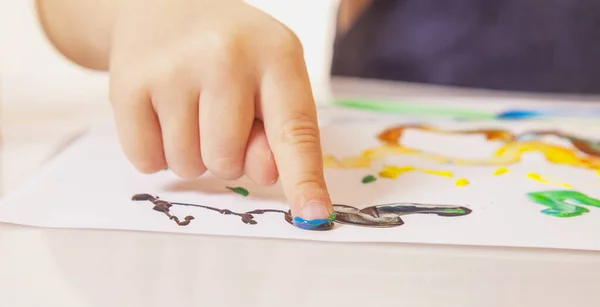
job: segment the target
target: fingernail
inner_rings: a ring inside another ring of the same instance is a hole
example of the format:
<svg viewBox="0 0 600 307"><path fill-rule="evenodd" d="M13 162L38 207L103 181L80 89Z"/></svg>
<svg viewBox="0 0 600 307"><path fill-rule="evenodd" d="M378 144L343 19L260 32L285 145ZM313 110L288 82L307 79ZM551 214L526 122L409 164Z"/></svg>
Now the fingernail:
<svg viewBox="0 0 600 307"><path fill-rule="evenodd" d="M335 212L330 210L326 207L324 203L312 201L303 205L301 209L301 217L294 217L293 221L294 225L300 228L305 229L331 229L336 216Z"/></svg>

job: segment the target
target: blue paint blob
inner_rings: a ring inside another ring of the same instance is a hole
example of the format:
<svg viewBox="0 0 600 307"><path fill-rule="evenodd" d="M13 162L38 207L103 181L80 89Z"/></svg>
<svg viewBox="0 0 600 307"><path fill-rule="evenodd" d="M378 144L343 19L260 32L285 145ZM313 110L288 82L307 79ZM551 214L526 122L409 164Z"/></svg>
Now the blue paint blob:
<svg viewBox="0 0 600 307"><path fill-rule="evenodd" d="M538 111L526 110L507 110L509 111L502 112L498 114L497 113L497 118L500 119L524 119L538 117L544 114Z"/></svg>
<svg viewBox="0 0 600 307"><path fill-rule="evenodd" d="M318 228L324 225L331 224L335 220L336 216L335 212L334 212L326 219L319 219L307 220L300 217L294 217L292 221L295 226L302 229L310 230Z"/></svg>

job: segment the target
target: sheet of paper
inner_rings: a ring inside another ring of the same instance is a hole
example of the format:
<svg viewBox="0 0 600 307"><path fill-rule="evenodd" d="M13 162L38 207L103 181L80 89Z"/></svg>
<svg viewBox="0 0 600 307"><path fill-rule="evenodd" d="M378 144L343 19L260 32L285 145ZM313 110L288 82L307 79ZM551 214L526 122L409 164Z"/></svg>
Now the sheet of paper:
<svg viewBox="0 0 600 307"><path fill-rule="evenodd" d="M596 173L600 166L599 144L584 140L600 133L591 129L548 122L489 122L481 123L439 122L427 124L413 120L409 122L371 121L359 123L325 123L322 132L327 182L340 219L351 224L337 223L333 230L318 232L298 229L285 221L286 204L279 186L259 187L244 179L228 182L206 175L197 180L182 181L166 170L149 176L137 173L123 156L111 126L101 126L91 131L48 164L27 184L0 202L0 221L46 227L112 229L331 241L394 242L600 250L600 176ZM132 201L132 195L146 193L168 202L207 206L203 207L172 204L165 213L165 202ZM243 214L257 209L274 211ZM183 225L179 225L167 215L175 216Z"/></svg>

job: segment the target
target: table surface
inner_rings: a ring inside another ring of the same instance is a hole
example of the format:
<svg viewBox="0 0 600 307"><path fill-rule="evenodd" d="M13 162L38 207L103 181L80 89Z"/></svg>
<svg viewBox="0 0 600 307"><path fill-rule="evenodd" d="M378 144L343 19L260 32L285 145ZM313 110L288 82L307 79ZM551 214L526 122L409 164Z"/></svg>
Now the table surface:
<svg viewBox="0 0 600 307"><path fill-rule="evenodd" d="M412 306L600 306L600 253L555 250L465 247L410 244L363 244L311 242L117 231L45 229L0 224L0 306L200 306L271 306L342 305L355 306L382 303ZM5 194L18 187L44 162L93 121L110 117L110 110L106 103L91 103L32 107L9 104L2 109L3 137L2 189ZM402 84L338 79L331 84L335 96L362 96L374 98L397 98L424 103L441 100L459 104L482 106L545 104L586 106L598 101L597 96L588 98L458 90Z"/></svg>

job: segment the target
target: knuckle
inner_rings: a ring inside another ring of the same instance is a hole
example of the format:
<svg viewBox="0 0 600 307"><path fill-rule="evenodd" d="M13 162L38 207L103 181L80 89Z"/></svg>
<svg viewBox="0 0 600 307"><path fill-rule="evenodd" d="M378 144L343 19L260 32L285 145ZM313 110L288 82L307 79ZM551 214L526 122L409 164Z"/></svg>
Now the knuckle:
<svg viewBox="0 0 600 307"><path fill-rule="evenodd" d="M279 41L283 50L286 50L295 52L302 51L303 49L301 40L299 38L293 31L286 27L284 27L282 33L279 37Z"/></svg>
<svg viewBox="0 0 600 307"><path fill-rule="evenodd" d="M171 61L165 61L161 64L157 64L152 70L152 73L148 77L153 88L168 89L172 88L174 85L178 85L183 83L188 75L186 73L185 68L180 65Z"/></svg>
<svg viewBox="0 0 600 307"><path fill-rule="evenodd" d="M273 59L276 61L283 61L296 60L302 58L304 53L302 42L300 40L291 30L286 30L283 35L280 35L274 42L274 54Z"/></svg>
<svg viewBox="0 0 600 307"><path fill-rule="evenodd" d="M301 150L310 150L315 151L319 150L320 142L319 128L317 123L309 114L302 112L297 112L287 117L281 129L281 134L280 138L281 142L287 145L295 146Z"/></svg>
<svg viewBox="0 0 600 307"><path fill-rule="evenodd" d="M232 180L240 178L243 174L243 162L241 157L233 156L221 156L211 159L207 159L206 164L207 168L213 173L220 178L228 180Z"/></svg>
<svg viewBox="0 0 600 307"><path fill-rule="evenodd" d="M214 65L218 66L221 70L225 70L235 68L235 65L243 55L243 49L240 40L233 35L224 33L226 34L215 35L212 37L211 42L213 52L211 57Z"/></svg>

